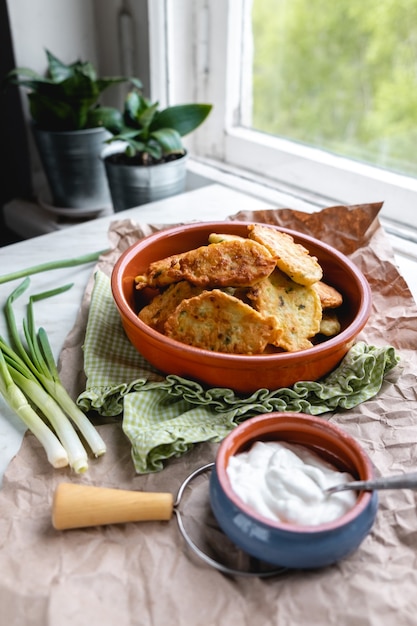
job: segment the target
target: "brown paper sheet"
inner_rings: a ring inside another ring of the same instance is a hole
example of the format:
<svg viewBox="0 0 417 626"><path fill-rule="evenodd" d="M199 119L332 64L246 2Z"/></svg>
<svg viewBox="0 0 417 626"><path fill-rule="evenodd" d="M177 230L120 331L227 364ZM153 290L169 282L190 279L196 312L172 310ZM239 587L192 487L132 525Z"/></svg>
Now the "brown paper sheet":
<svg viewBox="0 0 417 626"><path fill-rule="evenodd" d="M185 547L174 519L168 522L148 522L60 532L51 526L51 505L56 484L67 481L105 486L176 493L182 480L194 469L215 459L216 444L200 444L183 457L171 461L160 474L135 476L128 442L121 430L120 421L99 424L99 428L109 447L106 456L91 463L87 474L79 478L66 470L52 471L33 435L26 435L21 449L7 470L0 497L0 624L10 626L157 626L280 625L414 626L417 622L417 531L416 494L411 491L381 491L379 511L372 532L354 554L334 566L315 571L290 573L271 579L227 577L196 559ZM371 456L379 475L407 471L417 468L417 355L417 310L406 284L396 268L392 249L377 219L380 204L355 207L334 207L312 215L286 210L234 215L232 219L258 220L281 225L322 238L351 256L368 277L373 293L373 314L360 338L376 345L393 344L401 357L401 364L389 375L377 397L352 410L324 416L356 437ZM84 385L81 348L88 309L90 283L76 323L62 353L61 368L65 382L75 396ZM129 222L116 222L109 235L115 250L98 265L110 271L115 259L129 243L159 227L135 225Z"/></svg>

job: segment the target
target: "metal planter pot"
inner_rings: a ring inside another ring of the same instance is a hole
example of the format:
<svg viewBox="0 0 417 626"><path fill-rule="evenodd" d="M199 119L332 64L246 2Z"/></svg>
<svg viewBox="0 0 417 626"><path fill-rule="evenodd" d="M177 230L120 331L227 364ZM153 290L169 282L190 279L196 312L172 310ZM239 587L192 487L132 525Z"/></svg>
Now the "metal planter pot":
<svg viewBox="0 0 417 626"><path fill-rule="evenodd" d="M41 160L50 189L53 204L58 207L93 209L105 208L111 206L111 198L104 166L100 157L104 143L111 135L108 131L102 128L95 128L76 131L55 132L40 130L33 125L32 129Z"/></svg>
<svg viewBox="0 0 417 626"><path fill-rule="evenodd" d="M183 192L185 188L187 155L173 161L161 164L148 166L115 164L106 158L107 154L103 153L103 157L113 204L113 210L117 212L175 195Z"/></svg>

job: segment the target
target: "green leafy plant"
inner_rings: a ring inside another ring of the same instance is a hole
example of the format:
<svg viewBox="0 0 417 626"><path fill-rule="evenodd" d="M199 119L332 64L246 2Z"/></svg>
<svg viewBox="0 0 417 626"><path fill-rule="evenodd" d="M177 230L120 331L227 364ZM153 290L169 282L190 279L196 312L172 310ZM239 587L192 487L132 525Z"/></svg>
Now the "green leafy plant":
<svg viewBox="0 0 417 626"><path fill-rule="evenodd" d="M190 133L203 123L212 109L212 104L188 104L172 106L159 111L159 102L153 103L134 90L128 93L125 100L121 126L118 130L114 127L107 127L114 136L106 142L125 141L124 162L128 162L146 165L156 163L185 153L181 137Z"/></svg>
<svg viewBox="0 0 417 626"><path fill-rule="evenodd" d="M12 84L24 87L29 90L28 97L31 117L40 129L52 131L67 131L104 126L110 130L116 130L121 127L122 115L117 108L101 106L98 101L101 95L108 87L117 83L128 82L140 89L142 85L141 81L134 77L115 76L99 78L93 65L89 62L77 61L68 65L62 62L50 52L46 50L48 65L46 76L42 76L36 72L26 67L19 67L10 71L5 78L5 84Z"/></svg>

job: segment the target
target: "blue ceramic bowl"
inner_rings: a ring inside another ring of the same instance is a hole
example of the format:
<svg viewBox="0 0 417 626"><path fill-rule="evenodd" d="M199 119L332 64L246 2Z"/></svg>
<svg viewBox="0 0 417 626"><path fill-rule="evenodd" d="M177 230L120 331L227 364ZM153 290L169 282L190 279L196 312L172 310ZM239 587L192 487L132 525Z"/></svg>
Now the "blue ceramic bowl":
<svg viewBox="0 0 417 626"><path fill-rule="evenodd" d="M220 445L210 480L210 499L213 512L221 529L236 545L249 554L269 563L290 568L307 569L324 567L343 559L356 550L371 530L377 513L378 501L377 492L360 492L353 508L335 521L315 526L301 526L291 523L274 522L261 516L243 502L232 489L226 471L230 457L249 448L256 441L279 440L302 445L311 449L342 471L348 471L357 479L369 479L374 476L372 463L357 441L341 429L321 418L295 413L272 413L247 420L230 433Z"/></svg>

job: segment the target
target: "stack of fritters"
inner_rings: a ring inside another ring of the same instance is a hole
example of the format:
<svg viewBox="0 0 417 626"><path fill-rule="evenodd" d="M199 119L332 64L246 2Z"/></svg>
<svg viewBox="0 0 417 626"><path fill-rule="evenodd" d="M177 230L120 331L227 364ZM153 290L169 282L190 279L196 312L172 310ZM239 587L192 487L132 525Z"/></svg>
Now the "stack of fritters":
<svg viewBox="0 0 417 626"><path fill-rule="evenodd" d="M342 304L342 296L337 290L322 281L322 269L317 260L302 245L295 243L290 235L261 224L249 224L248 238L218 233L210 235L208 244L181 254L174 255L150 264L145 274L135 278L136 288L150 287L157 290L157 294L139 313L139 318L149 326L174 339L189 345L213 351L236 354L260 354L275 351L297 351L313 346L311 339L319 334L330 336L340 332L340 323L334 310Z"/></svg>

